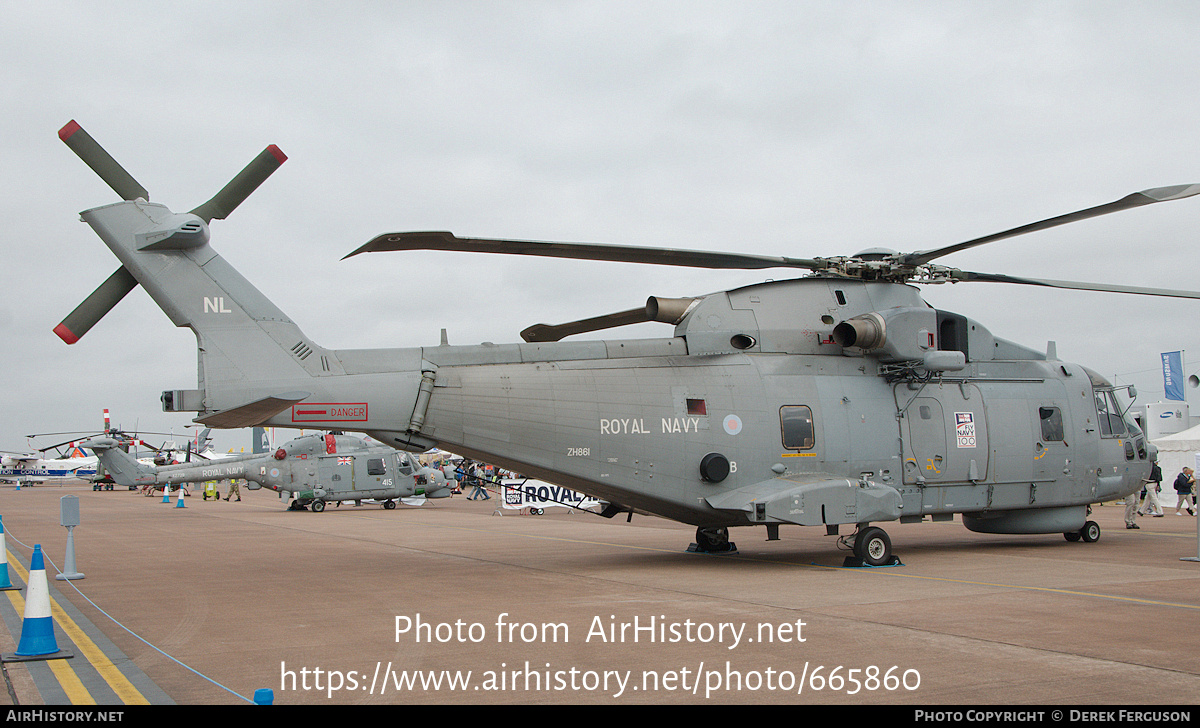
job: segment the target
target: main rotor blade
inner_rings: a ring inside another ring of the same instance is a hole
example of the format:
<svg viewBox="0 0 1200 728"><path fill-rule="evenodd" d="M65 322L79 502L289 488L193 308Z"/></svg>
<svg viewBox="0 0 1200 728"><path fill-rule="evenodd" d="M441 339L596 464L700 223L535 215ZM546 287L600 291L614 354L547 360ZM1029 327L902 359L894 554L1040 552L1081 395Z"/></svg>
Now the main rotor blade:
<svg viewBox="0 0 1200 728"><path fill-rule="evenodd" d="M412 250L432 250L513 254L591 260L653 264L719 269L761 269L786 267L816 270L826 267L819 262L813 260L712 251L654 248L621 245L524 241L474 238L459 238L448 231L392 233L380 235L343 258L348 258L361 253Z"/></svg>
<svg viewBox="0 0 1200 728"><path fill-rule="evenodd" d="M210 200L193 210L192 213L209 222L214 219L224 219L276 170L286 161L287 157L276 145L270 145L264 150Z"/></svg>
<svg viewBox="0 0 1200 728"><path fill-rule="evenodd" d="M1180 290L1107 284L1102 284L1021 277L998 274L990 274L967 272L962 272L964 277L959 280L1021 284L1077 290L1124 293L1142 295L1200 299L1200 292Z"/></svg>
<svg viewBox="0 0 1200 728"><path fill-rule="evenodd" d="M99 176L124 200L149 199L148 192L125 170L73 119L59 131L60 138Z"/></svg>
<svg viewBox="0 0 1200 728"><path fill-rule="evenodd" d="M545 324L538 324L531 326L520 332L521 339L530 343L555 342L568 336L650 321L645 306L639 308L587 319L555 325Z"/></svg>
<svg viewBox="0 0 1200 728"><path fill-rule="evenodd" d="M1155 188L1133 193L1117 201L1040 221L972 240L941 248L911 253L902 257L901 262L910 265L922 265L945 255L1003 239L1050 228L1119 211L1150 204L1189 197L1200 193L1200 184L1193 184Z"/></svg>
<svg viewBox="0 0 1200 728"><path fill-rule="evenodd" d="M121 266L64 319L53 331L67 344L75 343L128 293L138 285L133 275L125 268Z"/></svg>

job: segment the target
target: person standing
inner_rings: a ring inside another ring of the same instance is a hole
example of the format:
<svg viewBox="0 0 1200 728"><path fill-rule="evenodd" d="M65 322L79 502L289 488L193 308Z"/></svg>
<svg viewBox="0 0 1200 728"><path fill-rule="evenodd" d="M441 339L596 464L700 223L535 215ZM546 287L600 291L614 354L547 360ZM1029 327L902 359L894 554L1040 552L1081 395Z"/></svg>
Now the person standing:
<svg viewBox="0 0 1200 728"><path fill-rule="evenodd" d="M1192 507L1191 500L1192 491L1195 485L1195 481L1192 469L1185 467L1177 477L1174 483L1174 487L1178 495L1176 515L1182 515L1181 509L1186 508L1189 514L1195 516L1195 512Z"/></svg>
<svg viewBox="0 0 1200 728"><path fill-rule="evenodd" d="M469 500L490 499L490 496L487 491L485 485L487 481L486 472L482 464L476 464L472 473L474 489L468 498Z"/></svg>
<svg viewBox="0 0 1200 728"><path fill-rule="evenodd" d="M1138 513L1139 493L1136 489L1126 496L1124 518L1127 529L1141 529L1136 523L1136 514Z"/></svg>
<svg viewBox="0 0 1200 728"><path fill-rule="evenodd" d="M1138 515L1150 515L1154 517L1162 517L1164 514L1159 499L1159 494L1161 490L1162 473L1161 468L1156 460L1152 462L1152 468L1148 483L1146 485L1146 496L1137 511Z"/></svg>

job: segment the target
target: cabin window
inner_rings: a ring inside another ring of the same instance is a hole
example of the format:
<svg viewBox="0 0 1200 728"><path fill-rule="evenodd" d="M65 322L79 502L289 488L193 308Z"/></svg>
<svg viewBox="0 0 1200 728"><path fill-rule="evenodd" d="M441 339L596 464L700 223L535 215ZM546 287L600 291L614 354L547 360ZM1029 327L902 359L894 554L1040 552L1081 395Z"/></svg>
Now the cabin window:
<svg viewBox="0 0 1200 728"><path fill-rule="evenodd" d="M706 401L703 399L695 399L689 398L686 400L687 414L691 415L707 416L706 405Z"/></svg>
<svg viewBox="0 0 1200 728"><path fill-rule="evenodd" d="M1041 426L1042 439L1049 441L1063 441L1065 436L1062 417L1060 408L1054 407L1039 407L1039 414Z"/></svg>
<svg viewBox="0 0 1200 728"><path fill-rule="evenodd" d="M383 458L369 458L367 464L367 473L370 475L382 475L386 474L386 470Z"/></svg>
<svg viewBox="0 0 1200 728"><path fill-rule="evenodd" d="M812 449L815 444L815 436L812 412L809 406L782 406L780 412L783 448L797 450L805 450Z"/></svg>

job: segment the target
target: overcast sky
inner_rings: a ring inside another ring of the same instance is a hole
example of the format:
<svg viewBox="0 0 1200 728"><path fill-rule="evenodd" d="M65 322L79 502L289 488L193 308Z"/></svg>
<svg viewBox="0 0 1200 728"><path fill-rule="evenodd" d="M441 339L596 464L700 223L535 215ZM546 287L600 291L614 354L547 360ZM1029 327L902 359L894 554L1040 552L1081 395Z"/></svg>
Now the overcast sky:
<svg viewBox="0 0 1200 728"><path fill-rule="evenodd" d="M118 199L56 136L74 118L149 191L151 199L183 212L207 200L267 144L279 144L289 161L225 221L213 221L213 246L321 345L336 348L436 345L443 327L453 344L510 343L532 322L556 323L640 306L648 295L690 296L787 275L421 252L341 257L382 232L435 229L470 236L698 248L805 257L851 254L876 245L907 251L944 246L1161 186L1200 182L1200 2L800 2L481 2L4 2L0 32L0 173L2 177L0 327L3 364L0 449L25 449L27 433L98 428L103 407L124 427L185 433L189 415L161 413L160 391L196 387L196 342L136 289L73 347L51 331L118 263L77 213ZM994 284L959 284L925 289L932 305L972 317L999 336L1039 349L1055 339L1059 355L1139 388L1142 403L1162 398L1159 352L1186 349L1189 373L1200 368L1199 301L1049 290ZM955 254L939 260L971 271L1198 290L1200 197L1132 210ZM610 336L666 336L670 327L646 324ZM249 446L248 431L222 431L221 448Z"/></svg>

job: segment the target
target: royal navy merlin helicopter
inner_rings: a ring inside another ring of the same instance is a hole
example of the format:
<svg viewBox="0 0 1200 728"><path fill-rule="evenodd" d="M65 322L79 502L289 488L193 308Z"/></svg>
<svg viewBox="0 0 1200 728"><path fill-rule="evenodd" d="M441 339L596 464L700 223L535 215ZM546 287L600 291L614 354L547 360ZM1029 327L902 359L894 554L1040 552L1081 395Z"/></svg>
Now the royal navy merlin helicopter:
<svg viewBox="0 0 1200 728"><path fill-rule="evenodd" d="M685 299L648 298L647 306L573 323L531 326L520 344L333 350L320 346L216 253L209 243L211 219L224 217L286 159L274 146L265 151L210 201L185 214L148 201L146 192L73 121L59 134L125 201L81 213L122 265L55 330L70 344L139 283L177 326L193 330L199 347L198 387L163 392L164 411L197 413L195 421L213 427L323 427L360 431L396 448L418 451L437 446L576 490L608 502L605 515L643 511L696 526L696 551L730 550L729 528L758 525L775 541L781 525L822 526L866 564L895 563L889 536L877 523L947 520L960 513L967 528L986 533L1063 533L1070 540L1096 541L1100 528L1087 518L1089 504L1130 494L1149 473L1153 450L1119 404L1114 386L1090 369L1059 360L1053 346L1042 352L995 336L979 322L926 304L914 284L979 281L1194 298L1200 293L1016 277L959 270L933 262L949 254L1010 237L1138 206L1196 195L1200 185L1155 188L1113 202L946 247L908 253L873 251L854 256L807 259L625 246L460 238L445 232L383 234L352 253L425 249L505 253L727 269L800 268L806 275ZM565 336L644 321L666 322L674 331L661 338L567 342Z"/></svg>
<svg viewBox="0 0 1200 728"><path fill-rule="evenodd" d="M290 507L295 510L306 507L315 512L322 512L328 502L379 500L385 509L395 509L396 501L421 496L427 498L449 497L453 486L442 471L422 466L406 452L385 446L370 445L355 437L331 433L324 435L305 435L287 442L271 453L236 456L217 461L159 466L151 466L140 462L121 448L118 440L101 437L88 440L85 445L96 454L100 462L118 484L132 488L152 485L175 486L180 484L237 478L248 480L247 489L267 488L280 493L282 498L294 497Z"/></svg>

